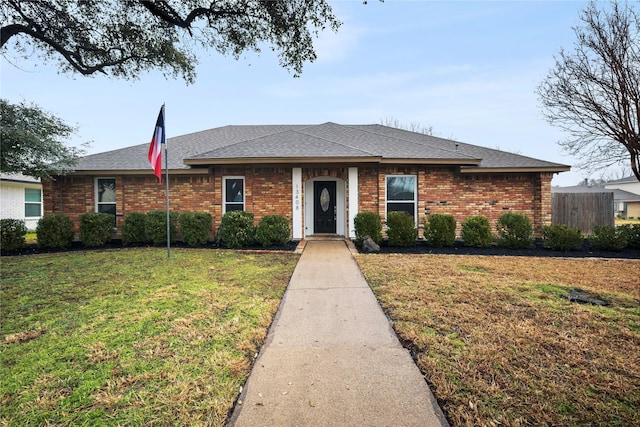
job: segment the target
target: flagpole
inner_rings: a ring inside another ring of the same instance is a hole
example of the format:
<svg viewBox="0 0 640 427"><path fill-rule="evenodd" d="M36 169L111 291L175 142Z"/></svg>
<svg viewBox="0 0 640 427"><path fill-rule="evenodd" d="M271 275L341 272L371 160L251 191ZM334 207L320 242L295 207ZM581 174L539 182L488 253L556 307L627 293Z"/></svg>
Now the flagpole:
<svg viewBox="0 0 640 427"><path fill-rule="evenodd" d="M166 221L167 227L166 231L167 237L167 258L170 259L170 213L169 190L169 179L168 156L168 150L166 140L166 123L165 106L164 102L162 108L163 112L164 132L164 138L165 142L164 146L165 164L166 188Z"/></svg>

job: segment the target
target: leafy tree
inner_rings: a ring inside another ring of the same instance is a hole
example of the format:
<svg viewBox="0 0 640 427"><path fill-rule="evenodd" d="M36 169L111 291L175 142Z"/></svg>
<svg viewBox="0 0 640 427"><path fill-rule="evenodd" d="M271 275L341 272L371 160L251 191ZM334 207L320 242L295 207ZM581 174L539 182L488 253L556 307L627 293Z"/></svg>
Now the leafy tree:
<svg viewBox="0 0 640 427"><path fill-rule="evenodd" d="M167 76L181 76L188 82L194 82L197 49L201 47L213 49L224 55L229 54L236 58L249 49L258 52L266 44L278 53L280 65L293 70L297 74L301 72L303 63L315 61L316 56L311 39L327 26L335 31L341 25L325 0L139 0L135 1L91 0L4 0L0 5L1 29L0 46L5 50L10 40L18 55L29 57L34 49L46 60L58 59L63 70L89 75L99 72L128 79L135 78L144 70L159 69Z"/></svg>
<svg viewBox="0 0 640 427"><path fill-rule="evenodd" d="M560 144L566 151L582 160L580 167L591 170L600 169L630 160L632 172L640 181L640 14L635 4L614 1L600 11L594 1L581 14L582 25L574 28L576 39L574 52L561 51L555 59L557 63L537 90L549 122L567 131L572 136Z"/></svg>
<svg viewBox="0 0 640 427"><path fill-rule="evenodd" d="M80 155L84 153L83 149L66 145L66 141L77 130L67 125L63 121L34 105L18 104L12 104L0 98L0 131L1 171L7 173L21 173L38 178L47 178L54 174L59 175L72 168Z"/></svg>

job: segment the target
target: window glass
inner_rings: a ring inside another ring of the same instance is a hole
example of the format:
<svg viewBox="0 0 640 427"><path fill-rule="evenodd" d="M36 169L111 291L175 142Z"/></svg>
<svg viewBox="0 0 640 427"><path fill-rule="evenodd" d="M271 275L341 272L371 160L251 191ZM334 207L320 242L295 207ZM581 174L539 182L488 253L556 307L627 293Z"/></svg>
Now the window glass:
<svg viewBox="0 0 640 427"><path fill-rule="evenodd" d="M412 175L403 175L399 176L386 176L386 197L387 207L386 212L401 211L406 212L414 218L416 215L416 177Z"/></svg>
<svg viewBox="0 0 640 427"><path fill-rule="evenodd" d="M239 178L228 178L226 181L226 202L244 202L243 193L243 179Z"/></svg>
<svg viewBox="0 0 640 427"><path fill-rule="evenodd" d="M244 210L242 204L228 204L227 203L225 212L236 211L240 211Z"/></svg>
<svg viewBox="0 0 640 427"><path fill-rule="evenodd" d="M41 203L41 190L39 189L32 189L28 188L26 189L25 190L25 200L26 202L30 202Z"/></svg>
<svg viewBox="0 0 640 427"><path fill-rule="evenodd" d="M40 189L34 189L26 188L25 191L25 217L41 217L42 207L42 194Z"/></svg>
<svg viewBox="0 0 640 427"><path fill-rule="evenodd" d="M415 176L391 176L387 178L387 200L393 201L414 200L415 182Z"/></svg>
<svg viewBox="0 0 640 427"><path fill-rule="evenodd" d="M98 178L96 181L96 189L97 195L96 212L107 213L116 216L116 182L115 178Z"/></svg>
<svg viewBox="0 0 640 427"><path fill-rule="evenodd" d="M98 179L98 203L116 203L115 183L115 179L109 178L107 179Z"/></svg>
<svg viewBox="0 0 640 427"><path fill-rule="evenodd" d="M40 217L41 215L41 204L37 203L26 203L25 206L25 217Z"/></svg>
<svg viewBox="0 0 640 427"><path fill-rule="evenodd" d="M224 177L224 212L240 210L240 211L244 210L244 177Z"/></svg>
<svg viewBox="0 0 640 427"><path fill-rule="evenodd" d="M116 214L116 205L114 204L102 204L98 206L98 212L111 214L115 216Z"/></svg>

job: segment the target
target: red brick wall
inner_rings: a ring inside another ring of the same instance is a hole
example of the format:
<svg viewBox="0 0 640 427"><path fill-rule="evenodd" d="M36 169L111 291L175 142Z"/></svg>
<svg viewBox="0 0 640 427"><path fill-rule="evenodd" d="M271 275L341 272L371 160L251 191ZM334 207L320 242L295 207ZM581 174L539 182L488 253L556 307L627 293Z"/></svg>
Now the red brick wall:
<svg viewBox="0 0 640 427"><path fill-rule="evenodd" d="M458 233L462 221L472 215L486 215L494 225L500 215L506 212L518 212L526 214L532 221L537 235L540 235L542 225L551 224L551 173L511 174L461 174L454 168L440 167L379 165L359 165L358 170L358 183L359 211L375 211L385 218L385 176L391 174L411 174L417 176L418 196L418 221L420 228L428 213L452 213L458 223ZM170 177L171 210L177 212L193 211L208 212L213 216L214 231L218 229L222 215L222 189L224 176L245 176L245 208L254 214L257 223L265 215L283 215L291 221L292 209L291 166L261 166L244 166L216 167L197 175L176 175ZM81 214L95 211L95 178L90 176L67 176L43 183L44 213L65 213L77 225ZM116 180L118 226L127 213L165 209L165 185L152 176L112 175ZM348 182L348 167L315 167L303 167L303 181L320 176L328 176L340 178Z"/></svg>
<svg viewBox="0 0 640 427"><path fill-rule="evenodd" d="M544 174L452 174L448 169L426 168L421 172L419 180L423 179L423 184L419 185L420 196L424 201L424 207L420 211L420 221L423 221L427 213L448 213L453 215L458 223L458 233L462 221L466 218L473 215L483 215L488 217L494 227L500 215L507 212L523 213L529 217L537 234L541 231L542 225L551 223L551 205L550 176L540 176Z"/></svg>
<svg viewBox="0 0 640 427"><path fill-rule="evenodd" d="M540 235L542 225L551 224L551 173L475 174L460 174L455 167L393 166L380 165L359 168L359 211L374 211L385 217L385 201L386 175L399 175L404 174L417 175L418 199L418 223L422 238L422 224L430 213L453 214L458 224L459 234L461 221L472 215L486 215L494 226L500 215L506 212L516 212L526 214L532 222L536 235Z"/></svg>
<svg viewBox="0 0 640 427"><path fill-rule="evenodd" d="M45 214L49 214L54 213L67 215L73 222L77 233L80 216L85 213L95 211L95 198L94 177L59 177L54 181L43 181L43 209ZM117 179L115 184L118 185Z"/></svg>
<svg viewBox="0 0 640 427"><path fill-rule="evenodd" d="M255 167L246 176L246 180L247 194L251 187L251 195L250 200L247 204L246 209L253 213L257 224L261 218L267 215L281 215L292 221L292 168L288 167Z"/></svg>
<svg viewBox="0 0 640 427"><path fill-rule="evenodd" d="M378 177L378 166L364 166L358 168L358 198L359 210L362 211L378 212L379 206L379 201L380 189ZM383 183L383 191L384 189L384 181Z"/></svg>

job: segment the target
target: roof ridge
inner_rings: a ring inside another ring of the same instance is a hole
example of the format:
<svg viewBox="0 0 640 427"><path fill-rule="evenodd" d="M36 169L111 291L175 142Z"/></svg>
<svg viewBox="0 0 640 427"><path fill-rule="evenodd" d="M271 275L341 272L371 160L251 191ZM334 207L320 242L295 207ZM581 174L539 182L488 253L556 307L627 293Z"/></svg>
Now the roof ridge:
<svg viewBox="0 0 640 427"><path fill-rule="evenodd" d="M191 156L192 158L206 154L215 152L222 149L227 149L235 146L267 137L285 133L288 132L295 132L295 129L285 129L283 130L279 130L275 132L253 137L247 139L243 139L239 141L219 147L213 149L208 151L198 153ZM253 127L257 126L257 125L226 125L221 128L229 127ZM298 126L303 126L306 128L312 125L258 125L258 126L285 126L289 127ZM211 130L220 128L212 128Z"/></svg>
<svg viewBox="0 0 640 427"><path fill-rule="evenodd" d="M464 144L458 141L437 137L430 135L406 130L382 125L375 124L373 125L363 125L366 126L380 126L397 131L407 132L413 134L426 136L427 137L441 139L441 140L453 142L457 144ZM416 146L422 146L423 144L412 140L395 136L387 135L367 129L361 130L364 132L382 136L403 141L412 144ZM452 153L456 153L465 157L472 160L483 160L454 150L447 149L431 143L425 141L424 145L428 145L430 148L434 148L440 150ZM353 126L359 126L357 125L345 125L353 128ZM465 144L466 145L472 145L470 144Z"/></svg>
<svg viewBox="0 0 640 427"><path fill-rule="evenodd" d="M375 154L370 152L371 151L366 151L361 148L339 142L318 136L307 133L301 131L295 130L294 132L300 133L329 142L333 144L342 146L371 156L376 156ZM342 125L332 122L326 122L312 127L318 127L323 126L328 124L335 125L339 127L348 127L354 129L347 125Z"/></svg>

